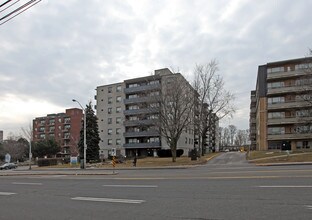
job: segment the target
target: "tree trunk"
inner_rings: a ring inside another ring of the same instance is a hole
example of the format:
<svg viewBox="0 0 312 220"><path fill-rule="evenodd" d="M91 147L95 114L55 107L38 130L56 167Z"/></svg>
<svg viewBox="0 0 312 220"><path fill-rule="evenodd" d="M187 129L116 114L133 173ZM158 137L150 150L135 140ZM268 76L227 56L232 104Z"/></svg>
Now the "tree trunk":
<svg viewBox="0 0 312 220"><path fill-rule="evenodd" d="M176 162L176 155L177 141L173 141L170 145L172 156L172 162Z"/></svg>

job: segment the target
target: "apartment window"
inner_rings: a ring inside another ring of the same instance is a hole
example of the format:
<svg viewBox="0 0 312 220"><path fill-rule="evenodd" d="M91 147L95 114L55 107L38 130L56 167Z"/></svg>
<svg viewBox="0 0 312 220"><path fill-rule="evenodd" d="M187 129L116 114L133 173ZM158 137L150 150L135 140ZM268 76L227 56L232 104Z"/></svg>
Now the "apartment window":
<svg viewBox="0 0 312 220"><path fill-rule="evenodd" d="M45 132L45 127L40 127L39 130L41 132Z"/></svg>
<svg viewBox="0 0 312 220"><path fill-rule="evenodd" d="M112 133L112 129L108 129L108 135L111 135Z"/></svg>
<svg viewBox="0 0 312 220"><path fill-rule="evenodd" d="M116 90L116 92L121 92L121 85L117 85Z"/></svg>
<svg viewBox="0 0 312 220"><path fill-rule="evenodd" d="M268 89L277 88L285 87L284 86L284 82L271 82L273 83L268 83L267 85Z"/></svg>
<svg viewBox="0 0 312 220"><path fill-rule="evenodd" d="M42 125L44 125L45 124L45 120L41 120L40 123Z"/></svg>
<svg viewBox="0 0 312 220"><path fill-rule="evenodd" d="M130 121L138 120L138 117L136 116L130 116L129 118L129 122Z"/></svg>
<svg viewBox="0 0 312 220"><path fill-rule="evenodd" d="M312 68L312 63L306 63L302 64L299 64L295 65L295 70L302 70L310 68Z"/></svg>
<svg viewBox="0 0 312 220"><path fill-rule="evenodd" d="M116 139L116 145L121 145L121 139Z"/></svg>
<svg viewBox="0 0 312 220"><path fill-rule="evenodd" d="M111 145L112 145L112 139L108 139L108 143L106 144Z"/></svg>
<svg viewBox="0 0 312 220"><path fill-rule="evenodd" d="M121 134L121 128L116 128L116 134Z"/></svg>
<svg viewBox="0 0 312 220"><path fill-rule="evenodd" d="M39 138L41 139L45 139L45 134L40 134Z"/></svg>
<svg viewBox="0 0 312 220"><path fill-rule="evenodd" d="M158 80L153 80L155 81L151 81L150 80L149 85L151 85L159 84L161 82Z"/></svg>
<svg viewBox="0 0 312 220"><path fill-rule="evenodd" d="M285 97L271 97L273 98L268 98L268 104L283 103L285 102Z"/></svg>
<svg viewBox="0 0 312 220"><path fill-rule="evenodd" d="M116 120L116 124L120 124L121 122L121 117L117 117Z"/></svg>
<svg viewBox="0 0 312 220"><path fill-rule="evenodd" d="M130 105L129 107L128 105L128 110L132 110L139 109L139 106L137 105Z"/></svg>
<svg viewBox="0 0 312 220"><path fill-rule="evenodd" d="M131 88L138 87L140 85L136 83L132 84L129 84L128 87Z"/></svg>
<svg viewBox="0 0 312 220"><path fill-rule="evenodd" d="M108 93L112 93L112 87L108 87Z"/></svg>
<svg viewBox="0 0 312 220"><path fill-rule="evenodd" d="M150 144L151 143L159 142L159 137L151 137L149 140Z"/></svg>
<svg viewBox="0 0 312 220"><path fill-rule="evenodd" d="M116 107L116 113L120 113L121 111L121 107Z"/></svg>
<svg viewBox="0 0 312 220"><path fill-rule="evenodd" d="M71 122L70 118L65 118L64 120L64 124L65 123L67 124Z"/></svg>
<svg viewBox="0 0 312 220"><path fill-rule="evenodd" d="M56 120L53 119L49 120L49 124L52 125L56 124L55 123L55 121Z"/></svg>
<svg viewBox="0 0 312 220"><path fill-rule="evenodd" d="M108 104L112 104L112 97L108 97Z"/></svg>
<svg viewBox="0 0 312 220"><path fill-rule="evenodd" d="M304 125L300 126L296 126L294 129L294 132L297 133L311 133L312 131L312 125Z"/></svg>
<svg viewBox="0 0 312 220"><path fill-rule="evenodd" d="M300 79L296 79L295 84L296 86L311 85L312 83L312 78L310 77L308 78Z"/></svg>
<svg viewBox="0 0 312 220"><path fill-rule="evenodd" d="M281 118L285 118L285 112L269 112L268 114L268 118L271 119L277 118L275 119Z"/></svg>
<svg viewBox="0 0 312 220"><path fill-rule="evenodd" d="M128 139L128 141L129 144L135 143L139 143L139 140L135 138L132 138Z"/></svg>
<svg viewBox="0 0 312 220"><path fill-rule="evenodd" d="M300 110L296 111L296 116L299 117L311 117L312 115L312 109L309 109L305 110Z"/></svg>
<svg viewBox="0 0 312 220"><path fill-rule="evenodd" d="M112 108L108 108L108 114L112 114Z"/></svg>
<svg viewBox="0 0 312 220"><path fill-rule="evenodd" d="M139 96L136 94L131 94L133 95L129 95L128 98L128 99L137 98Z"/></svg>
<svg viewBox="0 0 312 220"><path fill-rule="evenodd" d="M281 134L285 134L285 127L271 127L269 128L268 129L268 134L272 135Z"/></svg>
<svg viewBox="0 0 312 220"><path fill-rule="evenodd" d="M272 68L268 68L267 70L267 73L273 73L280 72L284 72L284 67L276 67Z"/></svg>
<svg viewBox="0 0 312 220"><path fill-rule="evenodd" d="M185 140L185 144L187 144L188 138L186 136Z"/></svg>
<svg viewBox="0 0 312 220"><path fill-rule="evenodd" d="M116 98L116 102L119 103L121 102L121 96L117 96Z"/></svg>
<svg viewBox="0 0 312 220"><path fill-rule="evenodd" d="M112 118L108 118L108 124L112 124Z"/></svg>
<svg viewBox="0 0 312 220"><path fill-rule="evenodd" d="M54 132L55 131L55 127L54 126L49 128L49 132Z"/></svg>

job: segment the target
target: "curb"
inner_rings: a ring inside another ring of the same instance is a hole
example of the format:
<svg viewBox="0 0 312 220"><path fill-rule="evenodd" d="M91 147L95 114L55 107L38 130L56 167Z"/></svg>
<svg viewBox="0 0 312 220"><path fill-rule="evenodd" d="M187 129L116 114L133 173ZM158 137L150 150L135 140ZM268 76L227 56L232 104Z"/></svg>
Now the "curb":
<svg viewBox="0 0 312 220"><path fill-rule="evenodd" d="M312 165L312 162L294 162L290 163L257 163L254 165L259 166L283 166L298 165Z"/></svg>

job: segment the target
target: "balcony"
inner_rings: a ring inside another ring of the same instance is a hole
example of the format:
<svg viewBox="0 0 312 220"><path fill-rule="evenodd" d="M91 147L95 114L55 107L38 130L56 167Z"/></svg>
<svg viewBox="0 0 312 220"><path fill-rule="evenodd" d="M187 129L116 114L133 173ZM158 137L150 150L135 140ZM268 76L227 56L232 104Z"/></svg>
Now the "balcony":
<svg viewBox="0 0 312 220"><path fill-rule="evenodd" d="M296 70L294 71L283 72L269 73L267 75L267 80L284 78L297 77L307 75L307 73L306 73L301 70Z"/></svg>
<svg viewBox="0 0 312 220"><path fill-rule="evenodd" d="M155 113L159 112L159 108L146 108L142 109L138 109L126 110L124 112L125 115L135 115L142 114Z"/></svg>
<svg viewBox="0 0 312 220"><path fill-rule="evenodd" d="M266 124L271 125L289 124L293 124L302 123L310 122L312 121L312 117L288 117L286 118L276 118L268 119L268 123Z"/></svg>
<svg viewBox="0 0 312 220"><path fill-rule="evenodd" d="M155 101L155 97L154 100L152 97L146 96L145 97L141 97L128 99L124 99L124 104L129 104L140 103L151 102Z"/></svg>
<svg viewBox="0 0 312 220"><path fill-rule="evenodd" d="M268 104L268 105L267 109L270 110L287 109L288 109L307 107L309 106L309 103L305 101L289 101L291 102L276 103L272 104Z"/></svg>
<svg viewBox="0 0 312 220"><path fill-rule="evenodd" d="M285 140L302 139L311 139L311 133L301 133L303 134L297 133L288 133L284 134L268 134L267 136L267 140L270 141Z"/></svg>
<svg viewBox="0 0 312 220"><path fill-rule="evenodd" d="M155 119L146 119L144 120L134 120L132 121L128 120L124 121L124 126L130 126L145 125L152 125L157 124L155 123L159 121Z"/></svg>
<svg viewBox="0 0 312 220"><path fill-rule="evenodd" d="M267 93L267 95L273 95L289 93L294 93L302 91L305 91L302 86L283 86L285 87L273 88L268 88Z"/></svg>
<svg viewBox="0 0 312 220"><path fill-rule="evenodd" d="M154 84L152 85L148 85L140 86L129 88L125 88L124 90L125 94L128 94L138 92L142 92L152 90L156 90L161 88L161 85L159 84Z"/></svg>
<svg viewBox="0 0 312 220"><path fill-rule="evenodd" d="M134 132L126 132L122 135L127 138L128 137L144 137L157 136L161 135L159 133L159 131L155 130L150 130L150 131Z"/></svg>
<svg viewBox="0 0 312 220"><path fill-rule="evenodd" d="M160 148L161 146L160 142L154 142L152 143L132 143L124 144L123 147L128 149L147 148Z"/></svg>

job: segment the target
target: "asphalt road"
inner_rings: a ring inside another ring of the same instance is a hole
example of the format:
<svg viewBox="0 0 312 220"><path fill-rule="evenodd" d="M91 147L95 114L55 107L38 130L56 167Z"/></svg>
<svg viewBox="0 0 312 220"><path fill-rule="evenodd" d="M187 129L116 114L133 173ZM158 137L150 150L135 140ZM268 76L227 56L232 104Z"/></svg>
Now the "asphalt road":
<svg viewBox="0 0 312 220"><path fill-rule="evenodd" d="M184 169L119 170L117 175L97 175L83 176L63 175L5 176L0 177L0 219L141 219L267 219L312 219L312 165L295 166L263 167L248 164L245 160L244 154L228 152L210 161L207 165Z"/></svg>

